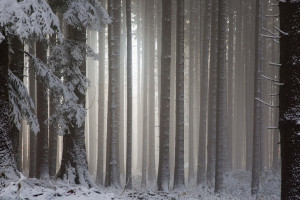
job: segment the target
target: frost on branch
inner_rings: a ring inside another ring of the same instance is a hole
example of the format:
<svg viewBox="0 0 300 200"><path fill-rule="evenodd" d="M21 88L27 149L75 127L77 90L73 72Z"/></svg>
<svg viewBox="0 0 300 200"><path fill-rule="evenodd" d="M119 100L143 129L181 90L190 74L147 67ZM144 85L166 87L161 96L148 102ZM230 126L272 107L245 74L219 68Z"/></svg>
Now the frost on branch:
<svg viewBox="0 0 300 200"><path fill-rule="evenodd" d="M105 10L101 5L101 3L96 0L88 0L90 1L82 0L77 0L69 2L68 9L64 14L63 18L66 22L68 24L80 30L84 29L93 30L98 30L100 31L103 27L111 22L110 18Z"/></svg>
<svg viewBox="0 0 300 200"><path fill-rule="evenodd" d="M40 131L39 126L39 124L35 114L33 113L34 109L34 104L28 93L28 91L23 82L17 77L9 70L9 88L10 108L11 112L10 117L18 129L19 131L21 128L21 123L20 123L23 118L25 118L30 126L30 127L35 134Z"/></svg>
<svg viewBox="0 0 300 200"><path fill-rule="evenodd" d="M54 75L54 71L56 67L61 66L57 63L51 61L51 56L49 62L51 67L43 63L41 60L26 52L25 52L27 56L29 56L31 62L33 62L33 67L37 78L42 79L45 86L51 90L51 94L53 97L53 102L57 104L56 110L57 112L51 116L48 121L50 123L56 123L59 125L59 129L57 130L58 134L62 135L66 132L69 132L68 122L75 121L77 126L79 127L83 125L85 119L86 111L83 105L77 102L78 98L74 91L74 87L66 82L65 82L68 76L62 76L65 73L55 74ZM81 77L80 81L77 77L73 77L75 82L87 82L87 79ZM88 84L84 83L85 86L80 86L86 90ZM43 121L39 123L44 123ZM63 81L61 78L63 77Z"/></svg>
<svg viewBox="0 0 300 200"><path fill-rule="evenodd" d="M35 36L40 39L44 38L47 34L51 35L57 32L60 40L62 37L59 27L60 23L57 17L53 12L46 1L47 0L13 0L5 1L1 0L0 3L0 28L3 28L6 35L10 34L19 36L21 40L22 39L27 39L32 36ZM0 42L4 39L4 35L0 34Z"/></svg>
<svg viewBox="0 0 300 200"><path fill-rule="evenodd" d="M58 77L62 78L68 94L64 96L64 103L60 104L57 108L57 113L51 119L57 118L60 125L65 124L67 127L67 122L75 120L77 127L84 125L85 119L86 111L83 104L78 103L78 98L76 94L76 91L85 96L86 91L89 86L89 81L86 76L83 75L79 67L85 62L86 55L88 57L93 57L94 59L98 59L98 55L94 53L90 47L84 43L79 42L70 40L65 40L61 43L54 47L49 57L49 65L51 69Z"/></svg>

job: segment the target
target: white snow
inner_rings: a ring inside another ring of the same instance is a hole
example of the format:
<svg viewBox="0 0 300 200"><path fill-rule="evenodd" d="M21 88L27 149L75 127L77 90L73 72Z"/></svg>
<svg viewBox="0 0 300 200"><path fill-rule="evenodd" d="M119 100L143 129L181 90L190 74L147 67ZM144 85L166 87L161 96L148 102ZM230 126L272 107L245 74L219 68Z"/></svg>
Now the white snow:
<svg viewBox="0 0 300 200"><path fill-rule="evenodd" d="M24 177L20 180L11 184L5 188L0 188L0 199L8 200L13 199L47 200L95 200L128 199L185 199L194 200L198 199L211 200L226 200L224 199L233 200L253 200L257 198L251 196L251 173L246 171L238 170L238 171L227 173L225 177L225 192L221 197L214 195L213 190L202 187L191 186L189 185L180 190L172 191L169 193L150 191L146 192L141 192L139 189L140 182L134 180L136 190L129 191L122 189L118 190L110 188L88 188L78 185L72 185L66 182L62 182L61 180L47 180L27 179ZM271 171L266 171L264 175L261 176L260 193L258 195L257 199L268 200L280 200L280 174L275 174Z"/></svg>

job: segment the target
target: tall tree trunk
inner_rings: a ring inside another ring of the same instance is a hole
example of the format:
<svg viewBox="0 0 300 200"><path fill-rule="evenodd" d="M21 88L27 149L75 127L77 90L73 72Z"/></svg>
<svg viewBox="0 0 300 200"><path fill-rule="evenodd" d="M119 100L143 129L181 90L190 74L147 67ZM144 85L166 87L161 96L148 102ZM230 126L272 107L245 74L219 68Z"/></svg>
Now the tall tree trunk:
<svg viewBox="0 0 300 200"><path fill-rule="evenodd" d="M24 46L22 42L20 41L18 37L14 36L11 39L11 43L10 48L11 46L12 51L9 56L9 67L12 72L19 80L23 81L24 61L24 54L22 51L24 50ZM12 120L11 123L11 135L13 139L13 143L16 157L17 169L22 172L22 131L17 128L17 127Z"/></svg>
<svg viewBox="0 0 300 200"><path fill-rule="evenodd" d="M207 96L207 82L207 76L208 74L206 69L208 69L209 51L210 32L211 26L210 28L211 14L211 0L206 0L205 3L205 20L204 24L205 24L203 36L203 47L202 45L203 50L201 66L201 75L200 79L201 83L200 88L200 121L199 136L198 159L197 185L202 184L205 182L206 170L206 136L207 138L206 129L206 113L207 101L205 96L203 95Z"/></svg>
<svg viewBox="0 0 300 200"><path fill-rule="evenodd" d="M300 191L300 181L299 177L300 171L299 165L300 161L300 133L299 135L300 127L299 121L300 99L300 84L299 80L300 74L299 60L300 56L299 46L300 34L300 20L299 15L300 5L300 1L287 0L286 2L281 1L279 2L280 16L280 28L282 31L280 35L281 36L280 41L281 46L280 49L280 61L282 65L280 68L280 76L281 82L285 84L280 87L279 104L280 119L279 121L281 144L282 167L281 172L281 199L288 200L299 199Z"/></svg>
<svg viewBox="0 0 300 200"><path fill-rule="evenodd" d="M0 43L0 102L0 133L0 171L1 175L0 180L8 183L12 180L17 180L17 172L15 158L12 141L11 134L10 111L9 99L8 66L9 65L8 60L8 45L7 38Z"/></svg>
<svg viewBox="0 0 300 200"><path fill-rule="evenodd" d="M207 159L207 183L208 187L213 188L214 184L215 174L216 152L216 107L217 79L217 71L218 65L217 61L218 57L218 15L212 15L211 20L211 28L212 26L211 33L211 56L209 80L208 113L208 130ZM218 1L212 1L211 7L212 9L211 13L218 13Z"/></svg>
<svg viewBox="0 0 300 200"><path fill-rule="evenodd" d="M196 21L197 11L195 6L196 4L196 0L191 0L190 3L190 26L189 47L189 163L188 178L190 183L194 177L194 144L193 146L194 140L194 116L194 108L195 110L194 103L194 86L195 64L195 47L196 27L195 23L196 25L197 19Z"/></svg>
<svg viewBox="0 0 300 200"><path fill-rule="evenodd" d="M176 38L177 41L176 46L176 123L175 156L175 160L174 183L174 189L178 189L184 186L184 128L184 0L177 0L177 20L176 33L177 31Z"/></svg>
<svg viewBox="0 0 300 200"><path fill-rule="evenodd" d="M254 107L253 136L253 151L252 158L253 156L252 165L252 172L251 193L253 195L257 195L259 191L259 187L260 165L260 146L261 124L261 103L256 99L255 102ZM255 98L256 98L260 99L261 97L261 73L262 59L261 61L262 55L262 40L261 36L262 24L262 1L260 0L256 0L256 19L255 24L256 22L255 33L256 34L255 41L255 83L254 81L255 89L255 94L254 92Z"/></svg>
<svg viewBox="0 0 300 200"><path fill-rule="evenodd" d="M36 147L37 137L35 133L30 129L30 134L29 161L29 177L32 178L36 176ZM36 106L36 79L34 70L30 62L29 65L29 90L30 96L33 101L35 104ZM29 49L29 53L33 55L35 55L36 50L35 47L35 43L33 40L30 42Z"/></svg>
<svg viewBox="0 0 300 200"><path fill-rule="evenodd" d="M215 193L219 194L223 192L224 188L224 163L225 165L224 158L224 148L226 131L225 126L226 128L225 109L226 99L225 90L226 84L225 86L226 51L226 6L227 0L219 0L218 3L218 50L217 67L218 65L217 74L217 93L216 100L217 98L216 107L217 107L216 112L216 160L215 189Z"/></svg>
<svg viewBox="0 0 300 200"><path fill-rule="evenodd" d="M170 168L169 167L169 132L170 110L170 74L171 52L171 12L172 8L171 4L171 0L163 0L162 3L162 41L161 46L162 44L161 65L161 94L160 117L160 128L159 159L159 163L157 185L159 191L168 191L169 189Z"/></svg>
<svg viewBox="0 0 300 200"><path fill-rule="evenodd" d="M131 0L126 0L126 15L127 37L127 145L126 166L126 179L125 183L127 189L131 189L132 187L132 37L131 16Z"/></svg>
<svg viewBox="0 0 300 200"><path fill-rule="evenodd" d="M119 90L120 84L119 79L120 57L120 12L121 0L108 0L108 11L112 21L108 28L109 55L109 77L108 100L108 105L107 128L107 139L106 162L106 169L105 186L108 187L108 186L119 187L118 178L119 173L118 172L117 160L118 158L117 138L119 137Z"/></svg>
<svg viewBox="0 0 300 200"><path fill-rule="evenodd" d="M49 152L48 156L49 162L49 173L50 177L55 177L56 175L57 156L57 133L57 129L58 127L56 123L51 123L49 126ZM53 101L53 99L51 90L50 89L49 106L49 116L52 116L56 111L56 105ZM51 45L54 46L56 45L56 36L54 33L50 38Z"/></svg>
<svg viewBox="0 0 300 200"><path fill-rule="evenodd" d="M40 131L37 135L37 144L36 148L38 149L36 152L36 177L41 179L45 179L49 178L49 174L48 145L48 127L45 122L48 118L48 97L46 91L45 85L43 84L43 80L39 79L37 79L37 103L36 101L37 109L37 117L40 127ZM36 44L36 57L40 59L42 62L46 63L47 61L47 47L46 42L41 41L37 41Z"/></svg>
<svg viewBox="0 0 300 200"><path fill-rule="evenodd" d="M141 188L144 189L146 188L147 174L147 161L148 141L148 130L149 132L148 125L149 121L148 118L149 116L148 107L149 81L148 83L149 77L149 43L150 45L149 36L149 29L150 31L149 23L150 13L149 9L151 4L150 0L146 0L148 1L145 1L145 6L144 8L145 12L144 16L145 15L144 31L143 40L144 38L143 49L144 60L143 67L143 124L142 139L143 143L142 150L142 173Z"/></svg>
<svg viewBox="0 0 300 200"><path fill-rule="evenodd" d="M106 43L105 36L105 30L103 29L104 30L98 32L98 40L99 46L98 44L99 56L99 80L98 84L99 90L98 97L99 95L98 108L98 145L97 164L96 184L103 186L104 182L104 150L105 128L105 122L104 118L105 108L105 47ZM104 7L105 4L105 0L100 1Z"/></svg>
<svg viewBox="0 0 300 200"><path fill-rule="evenodd" d="M149 29L148 40L150 41L149 46L148 55L149 53L148 66L148 87L148 141L148 171L147 169L148 175L148 179L151 184L155 183L155 128L155 80L154 82L155 76L154 77L155 69L155 42L154 30L155 32L154 23L154 0L147 0L151 2L148 8L149 14Z"/></svg>

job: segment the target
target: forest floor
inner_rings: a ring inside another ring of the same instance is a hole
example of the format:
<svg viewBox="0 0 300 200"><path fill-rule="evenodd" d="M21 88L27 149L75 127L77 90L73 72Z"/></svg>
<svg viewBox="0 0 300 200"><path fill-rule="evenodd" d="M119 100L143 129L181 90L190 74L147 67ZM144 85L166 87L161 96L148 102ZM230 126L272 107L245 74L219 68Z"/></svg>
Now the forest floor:
<svg viewBox="0 0 300 200"><path fill-rule="evenodd" d="M143 192L140 190L135 190L129 191L121 189L115 189L91 188L89 189L83 186L75 185L71 185L60 180L51 180L43 181L35 179L27 179L23 180L18 183L12 183L8 186L0 190L0 200L14 200L18 199L31 200L91 200L98 199L96 200L139 199L168 199L173 200L186 199L190 200L194 199L221 200L226 199L230 200L257 199L275 200L280 199L280 178L279 174L275 174L271 171L267 171L260 179L260 192L257 198L251 197L250 187L251 183L251 173L244 171L235 171L227 174L224 180L224 193L221 197L214 195L213 191L206 188L193 186L187 186L183 189L176 191L172 191L169 193L163 193L151 191Z"/></svg>

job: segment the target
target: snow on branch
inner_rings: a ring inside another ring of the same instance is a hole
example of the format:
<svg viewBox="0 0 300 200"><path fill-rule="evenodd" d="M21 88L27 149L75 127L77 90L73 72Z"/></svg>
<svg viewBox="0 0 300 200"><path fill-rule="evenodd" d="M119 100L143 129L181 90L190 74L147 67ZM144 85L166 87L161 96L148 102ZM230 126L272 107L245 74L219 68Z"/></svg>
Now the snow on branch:
<svg viewBox="0 0 300 200"><path fill-rule="evenodd" d="M276 34L269 30L265 28L262 28L262 29L271 34L275 36Z"/></svg>
<svg viewBox="0 0 300 200"><path fill-rule="evenodd" d="M21 121L24 117L25 118L30 126L30 127L35 134L40 131L38 121L34 112L34 104L30 96L26 87L22 81L17 77L9 70L9 88L10 108L11 112L10 117L18 129L19 131L21 128Z"/></svg>
<svg viewBox="0 0 300 200"><path fill-rule="evenodd" d="M90 1L82 0L76 0L69 2L68 9L65 13L64 12L63 18L67 23L68 24L73 26L80 30L84 29L93 30L97 30L101 31L102 27L103 27L110 23L111 21L108 14L99 1L95 0L88 0Z"/></svg>
<svg viewBox="0 0 300 200"><path fill-rule="evenodd" d="M273 126L275 127L271 126L266 128L269 129L279 129L278 125L277 127Z"/></svg>
<svg viewBox="0 0 300 200"><path fill-rule="evenodd" d="M261 34L262 37L271 38L279 39L281 37L278 35L267 35Z"/></svg>
<svg viewBox="0 0 300 200"><path fill-rule="evenodd" d="M268 62L269 66L270 65L278 66L279 67L283 65L279 63Z"/></svg>
<svg viewBox="0 0 300 200"><path fill-rule="evenodd" d="M266 102L258 98L255 98L256 100L272 108L275 108L280 106L278 105L273 105Z"/></svg>
<svg viewBox="0 0 300 200"><path fill-rule="evenodd" d="M35 36L39 39L44 39L48 33L50 36L56 32L60 40L62 36L60 29L60 23L56 15L55 15L46 1L47 0L24 0L20 1L14 0L5 1L1 0L0 3L0 28L3 28L5 33L4 35L17 35L21 39L27 39L31 37ZM0 34L0 42L2 41L4 36Z"/></svg>
<svg viewBox="0 0 300 200"><path fill-rule="evenodd" d="M275 82L279 82L279 80L276 80L271 78L264 75L262 75L260 76L268 80Z"/></svg>
<svg viewBox="0 0 300 200"><path fill-rule="evenodd" d="M285 84L283 83L276 83L275 81L274 85L279 86L283 86Z"/></svg>
<svg viewBox="0 0 300 200"><path fill-rule="evenodd" d="M287 36L289 34L283 31L277 27L274 28L282 34Z"/></svg>

